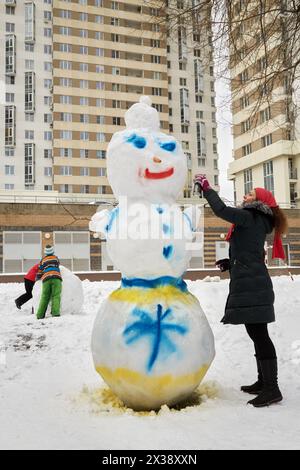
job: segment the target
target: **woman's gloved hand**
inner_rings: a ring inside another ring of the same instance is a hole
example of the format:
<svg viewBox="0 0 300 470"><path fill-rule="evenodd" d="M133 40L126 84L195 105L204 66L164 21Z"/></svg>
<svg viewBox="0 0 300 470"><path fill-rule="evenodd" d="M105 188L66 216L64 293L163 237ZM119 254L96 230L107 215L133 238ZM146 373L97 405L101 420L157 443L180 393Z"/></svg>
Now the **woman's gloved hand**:
<svg viewBox="0 0 300 470"><path fill-rule="evenodd" d="M224 258L226 259L223 259L216 261L215 265L219 268L221 272L224 272L229 270L230 268L230 260L228 258Z"/></svg>
<svg viewBox="0 0 300 470"><path fill-rule="evenodd" d="M197 174L194 179L194 183L198 183L203 191L207 191L207 190L211 189L211 188L210 184L205 175L201 174Z"/></svg>

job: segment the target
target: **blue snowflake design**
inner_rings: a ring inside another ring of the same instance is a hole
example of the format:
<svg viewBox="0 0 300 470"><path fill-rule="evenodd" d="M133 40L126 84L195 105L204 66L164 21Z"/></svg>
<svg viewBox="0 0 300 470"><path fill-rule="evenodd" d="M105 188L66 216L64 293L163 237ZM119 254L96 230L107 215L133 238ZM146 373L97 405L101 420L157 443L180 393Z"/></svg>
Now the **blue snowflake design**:
<svg viewBox="0 0 300 470"><path fill-rule="evenodd" d="M187 326L175 324L165 322L166 318L170 315L173 309L169 308L164 312L162 306L157 304L156 319L152 319L150 314L147 312L138 308L135 308L132 313L134 316L139 318L138 320L133 322L124 330L123 334L126 344L128 345L132 344L146 336L148 336L151 342L151 349L149 359L147 363L147 371L150 373L160 354L164 354L168 356L177 351L177 346L169 337L170 333L176 333L184 336L188 331Z"/></svg>

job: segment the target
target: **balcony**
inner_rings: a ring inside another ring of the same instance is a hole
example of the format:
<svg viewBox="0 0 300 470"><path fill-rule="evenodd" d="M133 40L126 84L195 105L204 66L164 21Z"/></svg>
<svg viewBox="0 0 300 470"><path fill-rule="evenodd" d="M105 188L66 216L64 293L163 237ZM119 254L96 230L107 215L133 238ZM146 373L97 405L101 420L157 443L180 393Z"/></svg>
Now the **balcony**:
<svg viewBox="0 0 300 470"><path fill-rule="evenodd" d="M297 172L297 168L289 168L289 179L292 180L296 180L298 179Z"/></svg>
<svg viewBox="0 0 300 470"><path fill-rule="evenodd" d="M5 4L8 6L16 6L16 0L5 0Z"/></svg>

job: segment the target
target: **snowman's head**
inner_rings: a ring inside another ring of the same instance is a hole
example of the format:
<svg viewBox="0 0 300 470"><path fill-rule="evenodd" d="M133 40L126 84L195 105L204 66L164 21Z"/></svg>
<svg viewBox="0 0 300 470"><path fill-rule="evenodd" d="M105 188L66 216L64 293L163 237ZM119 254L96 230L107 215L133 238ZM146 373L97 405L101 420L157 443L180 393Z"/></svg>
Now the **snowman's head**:
<svg viewBox="0 0 300 470"><path fill-rule="evenodd" d="M186 157L180 145L173 137L161 132L158 112L152 107L150 97L141 97L140 102L133 105L125 114L126 130L114 134L108 146L107 159L108 178L116 197L123 196L145 199L152 203L167 202L174 202L185 184L187 173L187 166Z"/></svg>

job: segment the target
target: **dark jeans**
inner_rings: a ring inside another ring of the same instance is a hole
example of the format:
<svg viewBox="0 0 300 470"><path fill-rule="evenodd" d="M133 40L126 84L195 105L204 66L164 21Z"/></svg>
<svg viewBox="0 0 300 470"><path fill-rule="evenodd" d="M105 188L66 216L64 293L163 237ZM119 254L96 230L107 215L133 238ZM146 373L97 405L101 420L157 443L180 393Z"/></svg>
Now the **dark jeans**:
<svg viewBox="0 0 300 470"><path fill-rule="evenodd" d="M273 343L269 336L267 323L258 323L256 324L245 324L246 330L249 336L252 340L254 342L254 346L257 359L263 360L264 359L276 359L276 351Z"/></svg>
<svg viewBox="0 0 300 470"><path fill-rule="evenodd" d="M17 297L16 301L20 307L21 306L25 303L32 298L32 292L35 282L32 281L27 279L24 279L24 281L26 293L22 295L18 298Z"/></svg>

